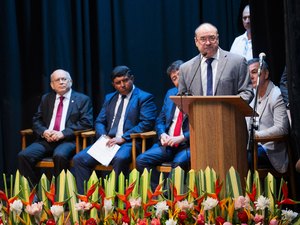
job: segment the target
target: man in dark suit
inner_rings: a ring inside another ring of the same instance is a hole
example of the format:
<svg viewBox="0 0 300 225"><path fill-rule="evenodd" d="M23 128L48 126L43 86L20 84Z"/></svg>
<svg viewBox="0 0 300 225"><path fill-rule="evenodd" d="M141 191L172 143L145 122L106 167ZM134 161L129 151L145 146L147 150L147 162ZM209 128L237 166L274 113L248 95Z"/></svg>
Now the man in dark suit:
<svg viewBox="0 0 300 225"><path fill-rule="evenodd" d="M204 23L195 30L195 43L200 53L200 54L185 63L180 67L179 86L178 85L179 94L184 94L204 96L211 95L240 95L243 99L249 103L253 99L253 94L251 86L251 82L247 73L247 63L245 58L241 56L222 50L219 46L219 40L218 31L216 27L208 23Z"/></svg>
<svg viewBox="0 0 300 225"><path fill-rule="evenodd" d="M54 163L54 175L58 176L62 169L68 169L69 165L69 161L75 153L76 146L75 141L74 131L80 130L91 129L93 125L93 110L91 101L89 97L83 94L76 92L71 89L72 85L72 80L70 74L62 69L58 69L53 72L50 77L51 81L50 85L53 91L42 96L42 98L38 109L33 118L33 130L37 137L36 141L23 150L18 155L18 160L20 173L29 179L33 185L37 184L39 178L36 173L35 166L36 163L46 157L52 156Z"/></svg>
<svg viewBox="0 0 300 225"><path fill-rule="evenodd" d="M131 133L138 133L152 130L155 120L157 111L153 95L149 94L134 86L133 82L134 78L130 70L127 66L118 66L113 69L111 78L112 84L116 91L107 95L106 96L101 110L95 122L96 135L98 139L102 135L106 135L109 139L107 143L108 147L118 144L120 147L110 164L112 165L117 176L122 172L127 176L129 165L131 162L131 154L132 144L130 136ZM84 180L87 180L91 174L93 169L99 162L90 156L87 152L91 146L89 146L78 154L73 158L76 180L79 193L83 193L83 186ZM122 110L118 110L120 105L122 105ZM137 150L140 151L140 146L137 146ZM120 112L120 116L118 116L118 111Z"/></svg>
<svg viewBox="0 0 300 225"><path fill-rule="evenodd" d="M171 162L172 168L176 168L178 166L187 171L190 165L190 158L189 139L190 135L189 130L189 125L187 115L182 113L179 109L169 97L177 94L178 90L179 68L183 61L177 60L170 65L167 70L167 73L175 86L174 88L169 89L165 96L162 109L156 121L156 130L159 141L156 143L149 149L137 157L137 169L142 173L145 167L149 170L152 169L151 184L152 190L154 190L158 184L159 174L155 167L162 164L164 162Z"/></svg>

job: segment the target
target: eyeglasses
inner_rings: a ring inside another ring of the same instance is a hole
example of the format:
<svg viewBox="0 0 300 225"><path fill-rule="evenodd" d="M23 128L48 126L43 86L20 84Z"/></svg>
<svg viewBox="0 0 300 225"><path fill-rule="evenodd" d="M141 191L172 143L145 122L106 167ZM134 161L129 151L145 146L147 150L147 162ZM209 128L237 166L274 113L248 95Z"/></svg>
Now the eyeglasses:
<svg viewBox="0 0 300 225"><path fill-rule="evenodd" d="M208 41L211 43L215 43L217 41L218 37L219 36L213 35L209 35L211 36L203 36L198 38L196 37L198 41L202 43L203 44L207 42Z"/></svg>
<svg viewBox="0 0 300 225"><path fill-rule="evenodd" d="M58 78L54 80L51 81L57 83L62 82L66 82L70 79L63 77L59 78Z"/></svg>

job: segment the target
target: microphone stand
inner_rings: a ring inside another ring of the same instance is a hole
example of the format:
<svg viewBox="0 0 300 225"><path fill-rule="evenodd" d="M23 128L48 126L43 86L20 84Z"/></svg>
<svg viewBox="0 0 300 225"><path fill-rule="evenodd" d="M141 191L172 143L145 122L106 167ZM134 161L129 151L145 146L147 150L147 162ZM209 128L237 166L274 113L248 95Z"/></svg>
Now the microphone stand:
<svg viewBox="0 0 300 225"><path fill-rule="evenodd" d="M259 92L260 82L260 71L259 71L256 88L256 92L254 102L252 113L252 115L249 122L250 122L248 139L247 146L247 154L250 154L251 158L251 162L250 167L249 165L251 171L254 171L254 130L256 130L258 129L258 125L256 119L256 115L257 101Z"/></svg>

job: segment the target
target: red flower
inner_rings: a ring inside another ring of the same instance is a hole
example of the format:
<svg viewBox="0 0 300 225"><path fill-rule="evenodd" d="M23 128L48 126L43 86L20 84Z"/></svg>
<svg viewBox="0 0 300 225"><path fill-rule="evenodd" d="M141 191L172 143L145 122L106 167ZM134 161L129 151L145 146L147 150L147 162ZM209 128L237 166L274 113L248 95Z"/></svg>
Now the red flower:
<svg viewBox="0 0 300 225"><path fill-rule="evenodd" d="M138 219L137 224L138 225L147 225L147 219L145 218L143 219Z"/></svg>
<svg viewBox="0 0 300 225"><path fill-rule="evenodd" d="M97 225L97 223L95 219L94 218L90 218L86 221L86 225Z"/></svg>
<svg viewBox="0 0 300 225"><path fill-rule="evenodd" d="M216 223L214 224L219 225L223 225L226 221L223 217L219 216L215 219L216 221Z"/></svg>
<svg viewBox="0 0 300 225"><path fill-rule="evenodd" d="M122 222L129 224L130 223L130 219L127 215L123 215L122 220Z"/></svg>
<svg viewBox="0 0 300 225"><path fill-rule="evenodd" d="M197 222L196 220L197 224L198 225L205 225L205 220L204 215L200 213L197 218Z"/></svg>
<svg viewBox="0 0 300 225"><path fill-rule="evenodd" d="M243 223L247 223L248 221L248 217L247 213L243 210L242 210L238 212L238 217L242 224Z"/></svg>
<svg viewBox="0 0 300 225"><path fill-rule="evenodd" d="M183 211L181 211L180 213L179 211L178 217L180 221L180 222L184 222L185 219L186 221L187 217L187 213Z"/></svg>
<svg viewBox="0 0 300 225"><path fill-rule="evenodd" d="M160 220L156 218L153 218L151 221L151 225L161 225Z"/></svg>
<svg viewBox="0 0 300 225"><path fill-rule="evenodd" d="M55 225L56 224L54 219L48 219L46 223L46 225Z"/></svg>

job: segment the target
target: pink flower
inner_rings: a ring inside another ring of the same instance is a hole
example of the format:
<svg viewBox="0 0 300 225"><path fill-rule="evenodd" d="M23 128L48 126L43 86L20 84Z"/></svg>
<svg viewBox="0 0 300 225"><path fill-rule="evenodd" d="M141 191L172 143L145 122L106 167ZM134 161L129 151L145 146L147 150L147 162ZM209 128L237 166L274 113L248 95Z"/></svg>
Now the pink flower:
<svg viewBox="0 0 300 225"><path fill-rule="evenodd" d="M133 209L137 208L141 206L141 197L137 198L130 198L129 200L130 204Z"/></svg>
<svg viewBox="0 0 300 225"><path fill-rule="evenodd" d="M43 207L43 202L37 202L39 203L34 203L31 205L27 205L25 209L26 212L31 215L36 216L40 215L42 211Z"/></svg>
<svg viewBox="0 0 300 225"><path fill-rule="evenodd" d="M151 225L161 225L160 220L156 218L153 218L151 221Z"/></svg>
<svg viewBox="0 0 300 225"><path fill-rule="evenodd" d="M262 223L264 218L262 215L256 214L253 219L256 224L258 223Z"/></svg>
<svg viewBox="0 0 300 225"><path fill-rule="evenodd" d="M232 223L228 222L224 222L224 224L222 225L232 225Z"/></svg>
<svg viewBox="0 0 300 225"><path fill-rule="evenodd" d="M238 209L245 208L248 203L249 205L249 199L248 199L243 196L239 196L238 198L234 199L234 206L236 210Z"/></svg>
<svg viewBox="0 0 300 225"><path fill-rule="evenodd" d="M275 219L271 219L269 223L269 225L278 225L279 222Z"/></svg>

